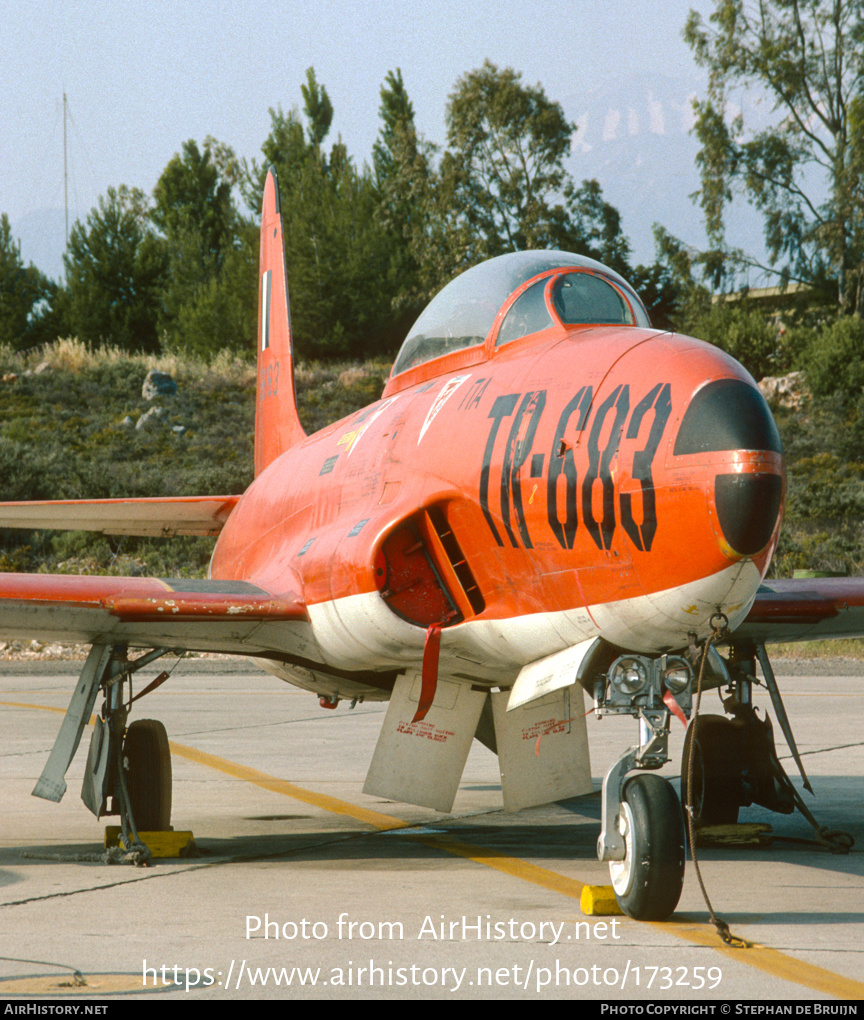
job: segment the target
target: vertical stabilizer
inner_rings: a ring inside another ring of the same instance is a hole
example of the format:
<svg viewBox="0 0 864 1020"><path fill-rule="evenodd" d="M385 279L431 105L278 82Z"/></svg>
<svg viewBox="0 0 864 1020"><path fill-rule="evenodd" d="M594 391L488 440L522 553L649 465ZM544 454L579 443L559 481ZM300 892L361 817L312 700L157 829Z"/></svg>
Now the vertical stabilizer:
<svg viewBox="0 0 864 1020"><path fill-rule="evenodd" d="M259 282L259 325L257 367L257 398L255 424L255 472L256 476L278 456L304 438L306 434L299 420L295 395L293 353L281 208L278 184L275 168L268 169L263 196L260 247Z"/></svg>

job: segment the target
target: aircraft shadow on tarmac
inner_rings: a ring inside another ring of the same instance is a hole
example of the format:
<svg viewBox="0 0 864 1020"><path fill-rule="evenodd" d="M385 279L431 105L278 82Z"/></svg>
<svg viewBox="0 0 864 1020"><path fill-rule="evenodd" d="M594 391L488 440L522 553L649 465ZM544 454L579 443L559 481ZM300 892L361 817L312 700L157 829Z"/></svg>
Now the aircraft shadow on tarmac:
<svg viewBox="0 0 864 1020"><path fill-rule="evenodd" d="M243 816L243 821L269 830L226 837L196 835L199 856L154 863L155 868L195 863L229 864L249 860L312 862L324 866L357 863L390 867L394 861L427 860L430 854L450 854L435 845L435 839L454 840L518 859L541 860L553 868L556 861L568 869L583 862L596 866L596 845L600 815L600 798L597 792L547 806L510 813L498 811L460 818L444 817L403 829L373 832L363 827L309 830L310 815L301 813ZM864 819L856 809L860 798L860 780L854 777L820 776L812 780L818 796L803 795L821 825L849 832L855 839L857 853L838 855L815 843L813 830L802 814L782 815L754 806L740 810L740 822L763 822L771 825L775 839L769 846L700 847L698 854L700 861L783 862L839 874L864 875ZM98 856L103 848L97 843L34 845L0 848L0 866L78 864L83 868L106 867L102 862L85 858ZM0 887L18 879L0 870ZM294 822L305 821L304 832L292 831Z"/></svg>

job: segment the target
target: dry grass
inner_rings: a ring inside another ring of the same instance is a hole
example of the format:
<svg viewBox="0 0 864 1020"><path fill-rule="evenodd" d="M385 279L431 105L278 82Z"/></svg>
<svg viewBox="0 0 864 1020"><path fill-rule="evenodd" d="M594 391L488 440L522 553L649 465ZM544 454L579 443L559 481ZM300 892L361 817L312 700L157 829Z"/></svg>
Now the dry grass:
<svg viewBox="0 0 864 1020"><path fill-rule="evenodd" d="M59 339L34 351L16 352L8 347L0 347L0 364L9 367L18 374L34 371L44 363L52 369L77 374L120 364L143 377L152 369L167 373L180 382L194 383L205 388L216 383L243 387L255 384L256 364L226 350L221 351L209 361L185 354L164 353L160 354L137 354L107 345L91 346L74 336Z"/></svg>
<svg viewBox="0 0 864 1020"><path fill-rule="evenodd" d="M185 353L135 354L107 345L90 345L75 337L67 337L28 352L17 352L7 346L0 346L0 365L7 366L15 373L32 372L44 363L58 371L81 373L110 365L124 364L143 376L152 369L168 373L179 382L193 382L204 387L215 382L243 387L255 384L256 364L224 349L208 361ZM374 377L383 384L389 373L389 363L376 361L360 364L353 362L325 362L311 361L295 365L295 381L298 389L314 389L339 384L348 390Z"/></svg>

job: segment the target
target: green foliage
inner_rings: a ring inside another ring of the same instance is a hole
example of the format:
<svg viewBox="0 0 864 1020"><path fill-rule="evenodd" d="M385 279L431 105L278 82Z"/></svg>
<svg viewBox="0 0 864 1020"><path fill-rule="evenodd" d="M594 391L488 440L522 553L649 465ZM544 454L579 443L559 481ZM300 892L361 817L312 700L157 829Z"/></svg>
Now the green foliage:
<svg viewBox="0 0 864 1020"><path fill-rule="evenodd" d="M257 280L258 230L248 223L238 230L234 246L225 252L219 272L204 276L187 293L185 300L177 305L172 325L166 326L162 345L166 350L184 352L209 360L223 351L251 358L254 353L257 333Z"/></svg>
<svg viewBox="0 0 864 1020"><path fill-rule="evenodd" d="M381 361L371 361L360 364L346 366L338 363L317 362L298 365L296 376L296 384L299 416L307 431L314 432L378 400L389 375L390 363Z"/></svg>
<svg viewBox="0 0 864 1020"><path fill-rule="evenodd" d="M770 263L785 276L825 288L832 277L841 308L864 310L862 263L864 256L864 135L861 112L864 71L860 57L864 36L864 10L859 0L766 0L750 7L741 0L716 0L709 26L692 10L684 33L698 64L709 69L708 97L696 105L696 133L702 146L697 160L701 173L700 201L715 254L711 277L716 287L728 269L728 261L754 263L724 246L723 211L736 192L742 194L762 215ZM748 131L742 113L734 113L738 97L764 96L774 105L774 124L756 133Z"/></svg>
<svg viewBox="0 0 864 1020"><path fill-rule="evenodd" d="M209 141L205 143L203 154L194 140L189 140L182 145L182 156L178 153L169 161L154 190L154 204L149 218L161 232L167 236L188 231L194 227L199 241L201 260L213 259L218 266L224 252L230 246L236 213L232 202L230 184L222 178L213 160Z"/></svg>
<svg viewBox="0 0 864 1020"><path fill-rule="evenodd" d="M563 168L575 126L567 121L560 105L547 97L541 86L525 86L517 72L487 63L459 79L447 105L448 147L436 165L436 148L420 139L415 128L412 108L399 73L389 75L381 94L382 130L373 153L382 219L408 249L390 263L402 272L395 281L403 308L413 303L415 312L457 274L485 259L515 250L561 248L594 257L629 275L629 246L623 236L618 211L604 200L599 183L587 180L578 187Z"/></svg>
<svg viewBox="0 0 864 1020"><path fill-rule="evenodd" d="M640 264L627 271L626 278L635 289L646 308L653 326L660 329L673 329L673 320L679 307L681 298L681 290L672 272L659 261L647 267Z"/></svg>
<svg viewBox="0 0 864 1020"><path fill-rule="evenodd" d="M381 283L391 296L394 341L401 340L430 297L424 266L426 247L424 241L425 223L431 207L430 179L432 147L418 136L414 116L414 110L403 81L399 68L388 73L380 92L381 131L373 146L373 175L376 203L375 216L386 234L388 266L386 279Z"/></svg>
<svg viewBox="0 0 864 1020"><path fill-rule="evenodd" d="M733 301L719 301L711 304L702 314L692 315L685 331L690 334L715 345L729 353L745 367L757 381L767 376L781 374L790 368L780 341L779 330L771 315L751 304L745 299Z"/></svg>
<svg viewBox="0 0 864 1020"><path fill-rule="evenodd" d="M808 383L814 393L820 395L828 395L836 392L860 394L864 388L864 322L861 318L841 317L814 335L803 354L801 360L807 376Z"/></svg>
<svg viewBox="0 0 864 1020"><path fill-rule="evenodd" d="M299 114L271 110L271 130L261 149L267 161L261 168L254 164L248 175L251 187L260 192L267 164L276 167L280 187L294 339L300 356L365 356L396 347L390 298L385 288L388 279L390 238L378 217L375 188L369 171L358 172L341 141L334 144L328 155L322 147L332 115L329 98L310 68L303 88L310 141L306 140Z"/></svg>
<svg viewBox="0 0 864 1020"><path fill-rule="evenodd" d="M392 356L421 308L455 275L488 257L522 248L561 248L594 257L633 281L658 327L708 319L706 328L759 375L765 362L764 335L746 315L741 322L714 322L706 289L693 281L700 266L716 274L724 267L723 255L692 256L667 236L655 265L630 267L630 248L617 210L606 201L598 181L575 182L563 168L575 128L540 85L527 86L517 72L488 62L457 80L447 106L448 148L442 154L418 133L413 106L400 71L388 72L380 92L381 129L372 152L372 169L357 166L340 140L325 150L334 112L328 93L310 67L301 86L302 108L286 113L271 109L271 130L262 145L263 163L240 161L230 147L211 138L186 141L163 170L150 201L137 189L110 189L83 224L75 224L67 256L68 285L54 292L21 266L17 247L0 224L0 341L19 349L60 335L76 335L87 344L109 343L126 349L187 354L213 362L224 352L253 355L257 324L258 224L243 217L234 201L235 188L257 215L267 166L274 165L279 175L294 338L301 356L321 358ZM861 137L864 107L851 103L850 139Z"/></svg>
<svg viewBox="0 0 864 1020"><path fill-rule="evenodd" d="M797 569L836 571L857 574L864 572L864 462L861 457L864 428L864 401L846 400L839 393L829 397L806 399L799 408L775 408L775 415L783 442L787 468L787 494L784 526L772 569L774 576L789 576Z"/></svg>
<svg viewBox="0 0 864 1020"><path fill-rule="evenodd" d="M231 181L236 175L236 159L230 149L208 138L202 152L193 140L184 143L182 154L174 155L156 185L151 219L161 232L167 256L165 279L160 294L159 327L165 349L189 352L200 357L212 358L221 350L253 354L257 327L257 279L258 233L252 223L239 216L231 197Z"/></svg>
<svg viewBox="0 0 864 1020"><path fill-rule="evenodd" d="M565 187L565 195L567 202L567 216L557 224L557 232L551 239L558 248L569 250L594 258L627 277L632 277L633 273L629 265L630 245L622 232L620 215L617 209L604 200L600 184L595 180L586 180L577 188L573 182L568 182Z"/></svg>
<svg viewBox="0 0 864 1020"><path fill-rule="evenodd" d="M252 481L256 373L250 365L223 357L214 360L175 356L157 361L112 349L93 350L77 342L63 341L38 354L50 369L33 374L30 359L0 346L0 374L16 377L0 382L0 500L118 498L243 492ZM106 572L119 575L203 576L212 550L213 540L193 538L145 539L93 535L85 532L35 533L0 531L0 571ZM298 405L304 426L312 432L378 399L390 366L384 361L364 364L299 364L297 370ZM135 421L154 404L141 398L143 380L152 366L171 373L179 384L176 397L157 400L166 413L159 426L138 430L123 419ZM185 426L183 435L171 430L174 425Z"/></svg>
<svg viewBox="0 0 864 1020"><path fill-rule="evenodd" d="M399 145L406 141L416 148L417 142L414 108L407 93L400 69L394 71L388 72L380 91L381 104L379 108L379 114L382 124L379 136L373 146L373 166L376 186L381 194L385 192L389 183L400 176ZM407 209L401 209L402 216L407 215Z"/></svg>
<svg viewBox="0 0 864 1020"><path fill-rule="evenodd" d="M308 122L308 131L310 144L314 147L319 147L328 133L332 122L333 112L333 107L325 88L317 83L314 68L310 67L307 71L307 83L300 86L304 101L304 108Z"/></svg>
<svg viewBox="0 0 864 1020"><path fill-rule="evenodd" d="M487 60L482 67L463 76L450 96L446 114L451 161L447 168L456 180L456 198L470 227L483 235L487 257L515 250L547 247L563 214L562 206L550 207L549 201L562 191L565 180L564 160L570 153L570 140L576 126L565 119L561 105L548 99L541 86L524 86L520 75L508 68L501 70Z"/></svg>
<svg viewBox="0 0 864 1020"><path fill-rule="evenodd" d="M122 186L118 189L109 188L107 196L99 199L98 207L89 214L85 224L75 223L64 260L66 267L66 287L58 295L58 309L65 330L92 344L107 341L130 351L156 351L159 346L157 327L158 294L163 282L166 266L165 252L150 225L147 198L141 191Z"/></svg>

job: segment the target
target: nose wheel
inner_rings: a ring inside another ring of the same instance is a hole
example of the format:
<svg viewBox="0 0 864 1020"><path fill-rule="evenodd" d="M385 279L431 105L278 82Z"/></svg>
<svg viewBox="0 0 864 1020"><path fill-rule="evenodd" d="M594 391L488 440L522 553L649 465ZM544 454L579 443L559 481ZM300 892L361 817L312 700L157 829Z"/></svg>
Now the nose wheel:
<svg viewBox="0 0 864 1020"><path fill-rule="evenodd" d="M683 820L679 800L672 786L658 775L638 774L625 782L618 814L618 831L624 843L624 857L609 863L610 877L619 905L628 916L641 920L663 920L674 911L682 892L685 864L685 838Z"/></svg>

